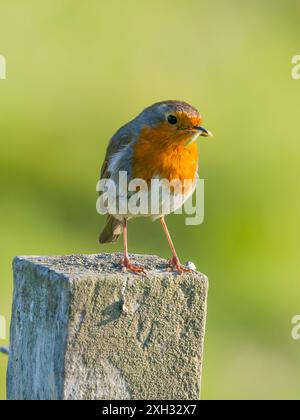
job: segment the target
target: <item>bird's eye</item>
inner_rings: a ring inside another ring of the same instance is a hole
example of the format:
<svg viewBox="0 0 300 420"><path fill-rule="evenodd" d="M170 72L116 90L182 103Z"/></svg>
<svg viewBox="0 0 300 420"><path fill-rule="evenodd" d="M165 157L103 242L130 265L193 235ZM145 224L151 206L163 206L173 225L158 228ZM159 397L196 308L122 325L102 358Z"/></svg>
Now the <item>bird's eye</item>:
<svg viewBox="0 0 300 420"><path fill-rule="evenodd" d="M172 115L169 115L167 119L170 124L175 125L177 122L178 121L176 116Z"/></svg>

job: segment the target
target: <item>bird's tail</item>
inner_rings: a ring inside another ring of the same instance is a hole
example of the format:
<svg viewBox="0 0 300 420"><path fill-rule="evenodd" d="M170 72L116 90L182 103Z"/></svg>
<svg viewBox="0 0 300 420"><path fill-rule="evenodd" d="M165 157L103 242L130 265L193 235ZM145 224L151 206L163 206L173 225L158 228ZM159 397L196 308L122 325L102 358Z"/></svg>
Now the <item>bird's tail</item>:
<svg viewBox="0 0 300 420"><path fill-rule="evenodd" d="M0 353L2 353L8 356L9 354L9 349L6 347L0 347Z"/></svg>
<svg viewBox="0 0 300 420"><path fill-rule="evenodd" d="M99 240L101 244L114 242L118 240L123 231L123 226L122 222L121 222L113 217L113 216L109 215L107 219L106 223L100 235L100 236Z"/></svg>

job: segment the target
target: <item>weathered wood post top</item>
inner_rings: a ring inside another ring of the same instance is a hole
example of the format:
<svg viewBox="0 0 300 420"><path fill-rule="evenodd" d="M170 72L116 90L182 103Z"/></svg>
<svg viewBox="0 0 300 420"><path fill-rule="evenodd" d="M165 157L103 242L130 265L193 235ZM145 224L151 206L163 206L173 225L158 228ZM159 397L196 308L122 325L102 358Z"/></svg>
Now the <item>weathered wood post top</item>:
<svg viewBox="0 0 300 420"><path fill-rule="evenodd" d="M21 400L142 399L199 399L206 316L208 281L204 275L196 272L179 276L166 270L166 262L160 258L152 256L132 256L133 260L148 268L147 274L142 276L120 271L118 264L121 254L99 254L56 257L17 257L14 262L14 292L11 328L11 340L7 380L8 400Z"/></svg>

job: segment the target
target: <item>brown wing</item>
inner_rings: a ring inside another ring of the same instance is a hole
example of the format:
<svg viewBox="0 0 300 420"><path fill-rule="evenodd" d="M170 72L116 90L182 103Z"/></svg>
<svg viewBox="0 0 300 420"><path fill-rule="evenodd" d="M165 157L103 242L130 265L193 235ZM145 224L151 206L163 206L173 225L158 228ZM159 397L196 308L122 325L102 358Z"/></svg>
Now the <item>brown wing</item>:
<svg viewBox="0 0 300 420"><path fill-rule="evenodd" d="M133 134L130 128L130 122L117 131L111 139L107 148L106 155L102 166L101 171L100 179L109 179L110 175L108 169L109 163L112 156L117 153L133 140Z"/></svg>
<svg viewBox="0 0 300 420"><path fill-rule="evenodd" d="M131 133L129 123L127 125L121 128L112 138L109 143L104 161L101 170L100 179L109 179L111 175L108 169L110 160L113 155L117 153L121 150L132 141L133 137ZM123 231L123 223L116 219L112 215L108 215L105 225L101 232L99 240L102 243L116 242ZM101 191L99 194L101 195Z"/></svg>

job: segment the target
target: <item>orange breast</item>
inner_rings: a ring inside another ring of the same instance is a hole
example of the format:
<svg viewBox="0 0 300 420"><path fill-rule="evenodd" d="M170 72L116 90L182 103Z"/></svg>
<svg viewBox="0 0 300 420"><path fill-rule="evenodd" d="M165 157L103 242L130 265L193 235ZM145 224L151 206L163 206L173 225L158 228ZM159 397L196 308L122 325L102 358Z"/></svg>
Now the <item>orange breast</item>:
<svg viewBox="0 0 300 420"><path fill-rule="evenodd" d="M198 151L197 144L193 143L188 147L184 146L190 136L184 133L177 133L170 131L169 127L163 124L156 128L146 127L142 130L141 134L134 147L133 160L133 177L143 179L149 184L152 178L159 175L162 178L170 181L175 180L180 180L183 184L185 180L194 180L198 167Z"/></svg>

